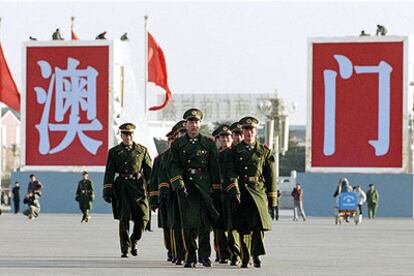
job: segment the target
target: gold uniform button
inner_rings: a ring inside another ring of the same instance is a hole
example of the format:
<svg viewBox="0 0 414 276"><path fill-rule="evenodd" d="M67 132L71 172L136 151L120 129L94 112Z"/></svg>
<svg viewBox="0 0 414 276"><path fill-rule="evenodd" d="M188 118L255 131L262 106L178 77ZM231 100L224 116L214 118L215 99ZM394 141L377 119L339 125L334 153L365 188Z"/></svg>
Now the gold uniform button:
<svg viewBox="0 0 414 276"><path fill-rule="evenodd" d="M191 160L187 160L188 163L191 163Z"/></svg>
<svg viewBox="0 0 414 276"><path fill-rule="evenodd" d="M249 169L247 168L249 167L244 167L245 170Z"/></svg>

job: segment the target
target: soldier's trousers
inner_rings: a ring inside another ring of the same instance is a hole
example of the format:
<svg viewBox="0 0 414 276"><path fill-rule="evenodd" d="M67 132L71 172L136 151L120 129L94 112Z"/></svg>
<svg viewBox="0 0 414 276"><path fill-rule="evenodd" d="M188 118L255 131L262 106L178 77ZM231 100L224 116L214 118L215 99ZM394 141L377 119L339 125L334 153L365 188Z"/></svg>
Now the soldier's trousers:
<svg viewBox="0 0 414 276"><path fill-rule="evenodd" d="M172 252L172 242L170 228L166 227L163 228L164 241L164 245L167 251L168 257L172 257L173 253Z"/></svg>
<svg viewBox="0 0 414 276"><path fill-rule="evenodd" d="M249 263L251 259L251 257L257 257L265 254L265 250L263 241L264 237L264 235L263 231L259 230L252 230L254 231L250 234L239 234L240 236L240 246L242 263L245 264Z"/></svg>
<svg viewBox="0 0 414 276"><path fill-rule="evenodd" d="M185 258L185 253L183 241L183 237L182 230L180 229L170 229L171 237L171 249L172 247L173 256L179 260L184 260Z"/></svg>
<svg viewBox="0 0 414 276"><path fill-rule="evenodd" d="M20 207L20 202L18 201L14 201L14 210L15 214L19 213Z"/></svg>
<svg viewBox="0 0 414 276"><path fill-rule="evenodd" d="M377 204L368 204L368 216L371 220L371 218L375 218L377 208Z"/></svg>
<svg viewBox="0 0 414 276"><path fill-rule="evenodd" d="M133 228L131 236L129 236L129 229L130 227L129 220L120 220L119 223L119 232L120 242L121 252L124 253L128 253L128 248L132 248L130 249L136 248L138 242L142 237L147 221L145 221L141 219L142 220L139 220L133 221Z"/></svg>
<svg viewBox="0 0 414 276"><path fill-rule="evenodd" d="M234 255L239 256L241 255L240 250L239 235L237 231L235 230L229 230L228 232L227 230L228 243L229 249L231 253L232 257Z"/></svg>
<svg viewBox="0 0 414 276"><path fill-rule="evenodd" d="M89 215L89 211L91 210L87 209L83 209L82 211L83 217L83 219L86 219Z"/></svg>
<svg viewBox="0 0 414 276"><path fill-rule="evenodd" d="M199 258L210 257L211 253L210 236L210 226L203 226L197 229L183 229L183 240L185 251L185 262L197 262L197 256L196 252L197 248L197 244L196 240L198 236L199 243L198 254Z"/></svg>
<svg viewBox="0 0 414 276"><path fill-rule="evenodd" d="M229 242L224 229L214 229L213 234L214 232L214 248L218 257L222 259L229 259L230 255Z"/></svg>

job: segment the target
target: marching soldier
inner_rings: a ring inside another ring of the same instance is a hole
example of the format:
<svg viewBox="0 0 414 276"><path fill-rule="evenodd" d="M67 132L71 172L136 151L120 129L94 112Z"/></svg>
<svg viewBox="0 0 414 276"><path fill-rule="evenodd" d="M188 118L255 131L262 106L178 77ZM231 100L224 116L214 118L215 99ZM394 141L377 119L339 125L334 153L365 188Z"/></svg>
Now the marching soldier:
<svg viewBox="0 0 414 276"><path fill-rule="evenodd" d="M177 246L174 241L173 225L176 224L173 220L174 218L179 220L179 215L174 216L173 205L174 195L170 187L168 174L167 174L170 156L170 148L171 144L175 139L176 132L181 128L182 128L185 121L181 121L175 125L170 132L166 134L168 141L168 149L155 158L151 175L151 184L149 188L151 210L155 211L158 208L158 224L160 228L163 228L164 238L164 244L167 250L167 261L172 261L181 266L184 259L184 257L182 242L182 238L180 238L181 242L178 246L180 254L177 253ZM179 236L181 236L181 229L179 221L178 223Z"/></svg>
<svg viewBox="0 0 414 276"><path fill-rule="evenodd" d="M270 149L262 145L256 141L257 129L258 120L252 117L245 117L240 120L244 136L244 140L229 150L225 157L225 190L228 195L231 196L234 204L237 208L235 220L236 225L240 238L240 244L242 264L241 268L247 268L252 255L254 267L261 267L261 261L259 256L265 254L265 250L263 242L264 235L263 231L271 230L271 220L268 211L268 205L273 208L277 205L277 184L275 176L274 157Z"/></svg>
<svg viewBox="0 0 414 276"><path fill-rule="evenodd" d="M119 220L119 229L120 245L123 259L128 257L128 248L133 256L137 256L137 243L141 239L145 226L149 219L148 201L146 195L144 179L149 183L151 172L151 166L152 162L148 151L144 146L137 144L133 141L133 133L136 127L131 123L126 123L119 127L121 134L122 142L109 150L104 179L103 197L105 201L112 204L114 219ZM132 234L129 237L129 222L131 219L134 223Z"/></svg>
<svg viewBox="0 0 414 276"><path fill-rule="evenodd" d="M220 214L220 216L217 222L213 225L213 242L214 248L216 255L215 261L213 262L220 262L221 260L221 252L223 249L223 241L225 237L225 234L221 225L223 225L222 216L223 216L221 211L222 207L222 202L221 204L220 200L216 200L213 202L215 207ZM219 133L220 131L220 127L219 127L213 131L211 136L210 139L215 142L217 149L220 151L221 146ZM224 259L222 263L226 263L228 256Z"/></svg>
<svg viewBox="0 0 414 276"><path fill-rule="evenodd" d="M170 227L171 241L171 247L173 251L173 258L172 262L178 265L182 265L185 258L185 254L181 226L181 218L178 203L178 199L176 191L173 190L170 183L170 175L169 173L171 161L171 151L169 148L162 157L160 166L159 183L158 190L159 188L159 202L160 206L166 206L168 221ZM186 134L185 126L185 122L184 120L177 123L169 134L169 142L170 146L178 138Z"/></svg>
<svg viewBox="0 0 414 276"><path fill-rule="evenodd" d="M171 243L171 239L170 228L168 222L167 207L164 203L164 200L159 200L159 195L160 173L160 163L168 149L155 158L154 161L151 173L151 177L149 189L150 206L152 211L156 211L158 208L158 227L163 229L164 244L166 248L167 252L167 261L172 261L173 255ZM167 134L168 143L169 145L173 136L171 132Z"/></svg>
<svg viewBox="0 0 414 276"><path fill-rule="evenodd" d="M195 267L197 260L196 250L197 246L196 240L198 236L198 258L204 267L211 267L211 262L209 258L211 253L210 240L210 227L212 222L217 220L219 215L213 205L213 199L219 199L221 190L220 177L220 171L218 161L218 153L215 143L200 134L201 121L203 116L201 111L193 108L186 111L183 117L186 122L186 126L187 134L174 142L171 147L171 163L170 172L172 188L178 193L179 200L178 200L182 223L184 244L186 253L185 256L185 267Z"/></svg>
<svg viewBox="0 0 414 276"><path fill-rule="evenodd" d="M227 195L223 189L222 194L222 204L221 208L222 214L222 229L228 233L220 240L221 242L221 252L225 252L224 256L225 255L229 257L231 256L231 260L230 265L234 266L238 264L240 254L239 237L237 232L234 227L234 217L233 212L232 197ZM217 128L220 142L220 149L219 156L220 168L224 175L225 165L225 156L228 151L232 145L232 133L229 126L225 125L221 125L218 129ZM221 263L223 263L223 259L222 257ZM224 182L222 178L222 183Z"/></svg>
<svg viewBox="0 0 414 276"><path fill-rule="evenodd" d="M83 214L81 222L83 223L83 222L87 223L90 218L89 212L92 207L92 203L94 198L94 192L93 183L92 181L88 179L88 172L83 170L82 175L82 179L83 180L79 181L78 186L76 191L76 195L75 199L79 202L79 207Z"/></svg>
<svg viewBox="0 0 414 276"><path fill-rule="evenodd" d="M238 122L234 122L230 127L230 129L232 133L232 146L235 146L243 140L243 134L240 123Z"/></svg>

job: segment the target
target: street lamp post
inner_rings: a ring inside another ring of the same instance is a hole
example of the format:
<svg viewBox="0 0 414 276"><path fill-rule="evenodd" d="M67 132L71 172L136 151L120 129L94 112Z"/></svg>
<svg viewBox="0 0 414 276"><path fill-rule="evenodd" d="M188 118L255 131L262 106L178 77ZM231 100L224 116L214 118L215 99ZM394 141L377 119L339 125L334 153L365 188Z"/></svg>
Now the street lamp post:
<svg viewBox="0 0 414 276"><path fill-rule="evenodd" d="M275 169L277 181L279 180L279 155L280 153L284 154L287 150L288 144L288 135L289 131L288 118L288 109L286 104L276 91L275 97L264 101L259 102L258 109L264 114L266 119L265 126L265 143L273 150L275 159Z"/></svg>

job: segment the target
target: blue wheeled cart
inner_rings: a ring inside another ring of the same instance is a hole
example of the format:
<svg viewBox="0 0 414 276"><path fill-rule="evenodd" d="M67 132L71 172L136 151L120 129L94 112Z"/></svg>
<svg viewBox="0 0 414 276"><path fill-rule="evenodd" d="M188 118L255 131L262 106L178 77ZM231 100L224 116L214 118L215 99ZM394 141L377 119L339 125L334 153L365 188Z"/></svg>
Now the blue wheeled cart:
<svg viewBox="0 0 414 276"><path fill-rule="evenodd" d="M355 224L358 224L359 211L358 206L358 197L356 193L352 192L346 192L340 194L337 199L338 200L336 210L335 224L341 224L343 220L345 220L349 223L349 218L354 218L355 222Z"/></svg>

